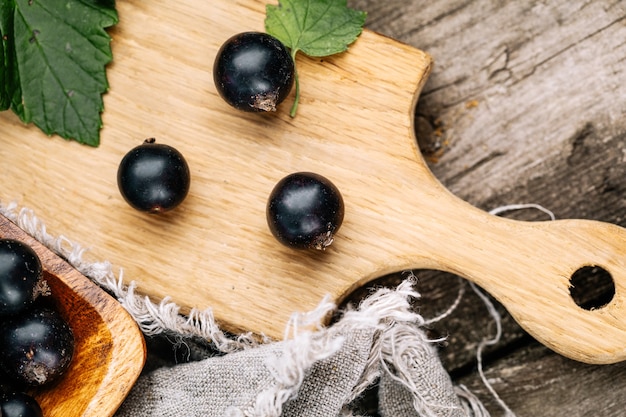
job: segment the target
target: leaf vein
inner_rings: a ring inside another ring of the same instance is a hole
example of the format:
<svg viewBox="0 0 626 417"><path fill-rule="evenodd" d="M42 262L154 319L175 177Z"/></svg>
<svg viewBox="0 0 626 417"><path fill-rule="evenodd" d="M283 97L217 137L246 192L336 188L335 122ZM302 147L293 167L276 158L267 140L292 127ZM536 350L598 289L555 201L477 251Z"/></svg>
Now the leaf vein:
<svg viewBox="0 0 626 417"><path fill-rule="evenodd" d="M96 51L100 51L100 47L96 44L94 42L91 36L86 36L77 26L73 25L70 21L60 18L60 16L44 6L44 4L40 1L35 2L42 8L42 10L46 11L50 17L55 19L57 22L61 22L64 26L73 30L74 35L88 41L88 42Z"/></svg>

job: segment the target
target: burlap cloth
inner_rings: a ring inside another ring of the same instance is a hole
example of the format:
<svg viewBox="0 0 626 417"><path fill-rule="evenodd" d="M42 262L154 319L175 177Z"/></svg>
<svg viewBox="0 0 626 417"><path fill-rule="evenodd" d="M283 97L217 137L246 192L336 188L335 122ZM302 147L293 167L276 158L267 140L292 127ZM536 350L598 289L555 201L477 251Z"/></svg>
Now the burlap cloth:
<svg viewBox="0 0 626 417"><path fill-rule="evenodd" d="M213 318L211 310L193 311L187 316L180 315L178 306L165 299L157 304L139 294L133 281L126 284L121 270L115 273L109 262L94 263L83 261L83 248L62 236L48 235L44 224L30 211L0 206L0 211L41 242L64 257L76 268L115 296L134 318L147 337L164 334L175 343L194 351L193 360L144 370L115 417L201 417L220 416L231 417L274 416L313 417L358 416L358 399L375 386L378 394L378 415L385 417L433 417L490 416L483 405L464 386L455 386L440 361L436 347L438 340L430 340L424 330L425 321L411 306L411 300L418 297L412 276L395 289L381 289L367 298L356 308L345 311L333 325L324 328L320 323L336 306L325 298L314 311L294 314L286 325L285 338L279 341L259 341L250 335L233 336L222 331ZM503 407L506 415L514 415Z"/></svg>

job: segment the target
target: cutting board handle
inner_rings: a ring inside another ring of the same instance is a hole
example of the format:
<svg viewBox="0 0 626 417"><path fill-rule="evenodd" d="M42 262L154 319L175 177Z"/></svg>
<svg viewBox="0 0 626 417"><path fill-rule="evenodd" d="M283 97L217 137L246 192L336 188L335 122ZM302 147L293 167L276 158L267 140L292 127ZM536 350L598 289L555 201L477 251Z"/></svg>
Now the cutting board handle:
<svg viewBox="0 0 626 417"><path fill-rule="evenodd" d="M185 309L212 307L216 319L230 332L250 331L279 338L292 312L313 309L327 293L336 300L375 277L411 268L440 268L468 278L495 295L524 327L538 339L564 355L588 362L614 362L626 359L626 326L623 313L626 260L626 239L624 229L594 222L562 221L529 224L496 217L464 203L438 183L421 157L412 125L419 94L433 66L429 54L365 29L348 52L319 60L298 55L300 81L305 90L295 119L284 109L270 115L243 114L227 105L218 95L211 75L212 62L223 42L237 32L263 29L266 1L251 0L198 2L153 0L148 7L144 1L130 0L118 3L121 20L112 31L115 60L108 69L109 82L100 148L88 149L60 140L48 140L40 130L27 127L11 113L0 114L0 152L8 162L0 171L0 200L17 201L45 218L54 234L64 233L92 249L89 256L124 268L125 278L137 280L140 290L153 299L168 297ZM280 178L297 171L315 172L328 178L342 191L347 214L332 246L323 253L298 253L277 243L268 230L265 213L268 195ZM175 212L149 217L129 207L120 195L115 178L122 155L150 136L175 147L186 157L193 175L189 196ZM617 291L610 304L592 311L579 308L571 298L569 288L571 275L584 265L599 265L611 274Z"/></svg>
<svg viewBox="0 0 626 417"><path fill-rule="evenodd" d="M626 236L626 231L621 227L603 222L587 220L563 220L536 222L517 221L486 214L471 213L471 220L461 223L455 234L455 245L460 249L450 251L440 259L440 267L465 277L482 287L501 302L521 326L548 347L570 358L589 363L612 363L626 359ZM605 299L596 306L580 306L573 290L575 285L580 285L574 278L582 276L594 267L606 283Z"/></svg>

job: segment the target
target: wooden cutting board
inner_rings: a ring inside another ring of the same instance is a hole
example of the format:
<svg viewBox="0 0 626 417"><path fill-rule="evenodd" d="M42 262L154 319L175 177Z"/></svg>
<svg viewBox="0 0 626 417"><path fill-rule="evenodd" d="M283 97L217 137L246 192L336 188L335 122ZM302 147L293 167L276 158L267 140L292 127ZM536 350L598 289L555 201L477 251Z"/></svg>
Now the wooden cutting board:
<svg viewBox="0 0 626 417"><path fill-rule="evenodd" d="M157 299L168 296L187 309L213 307L216 318L230 331L248 330L279 338L291 312L312 310L327 293L338 300L369 280L387 273L414 268L442 269L475 281L502 302L521 325L540 341L567 357L591 363L609 363L626 359L626 322L624 313L626 278L626 230L609 224L577 220L527 224L491 216L454 197L435 180L419 153L412 124L415 103L433 64L428 54L366 30L347 53L321 60L298 57L302 97L297 117L289 118L287 103L275 114L244 114L228 107L217 95L210 73L217 50L228 37L242 31L263 30L265 1L128 0L117 2L121 22L112 30L114 62L109 68L110 92L106 95L102 144L97 150L41 134L37 128L23 125L9 112L0 115L0 202L29 207L47 224L49 233L64 235L90 249L89 259L107 260L124 269L125 281L137 280L140 291ZM341 190L346 206L345 220L332 246L324 252L294 251L279 245L270 234L265 221L266 200L276 181L295 171L314 171L327 177ZM116 168L124 154L149 136L176 147L187 157L192 173L191 191L185 203L173 212L157 216L136 212L123 202L116 185ZM591 311L577 307L569 292L571 274L586 265L599 265L612 275L616 294L608 306Z"/></svg>

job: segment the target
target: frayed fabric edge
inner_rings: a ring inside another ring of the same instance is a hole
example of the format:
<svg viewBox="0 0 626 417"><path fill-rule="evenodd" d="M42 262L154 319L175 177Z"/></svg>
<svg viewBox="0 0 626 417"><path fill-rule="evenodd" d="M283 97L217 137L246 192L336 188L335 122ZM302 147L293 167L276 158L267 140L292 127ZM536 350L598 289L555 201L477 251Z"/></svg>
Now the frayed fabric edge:
<svg viewBox="0 0 626 417"><path fill-rule="evenodd" d="M228 409L228 417L277 417L281 415L285 404L296 397L308 372L315 363L328 358L339 351L342 347L347 333L361 331L367 331L380 334L399 322L423 323L421 316L411 310L409 299L420 295L412 290L413 280L408 280L398 286L395 290L381 289L366 299L357 310L347 311L340 320L329 327L321 326L326 316L335 309L336 305L325 298L315 310L307 313L297 313L292 316L286 329L281 354L268 360L266 364L274 379L274 385L258 395L254 405L244 410L238 409ZM345 401L345 407L372 385L378 372L380 355L373 349L367 366L351 395ZM346 408L343 415L349 415Z"/></svg>
<svg viewBox="0 0 626 417"><path fill-rule="evenodd" d="M157 303L153 301L147 296L137 293L137 284L134 280L125 285L122 269L116 274L111 263L107 261L99 262L89 262L84 260L85 248L62 235L55 237L48 233L45 225L30 209L20 208L14 202L5 206L0 203L0 213L45 246L64 259L81 273L112 294L134 319L143 333L148 336L167 333L179 338L198 337L212 342L216 350L225 353L230 353L258 345L259 341L249 332L233 338L221 330L214 317L212 309L193 309L186 315L180 314L180 307L167 296Z"/></svg>
<svg viewBox="0 0 626 417"><path fill-rule="evenodd" d="M355 329L374 326L381 334L393 334L390 329L399 323L411 323L418 328L426 323L424 319L409 308L408 300L412 297L418 298L419 294L411 289L415 280L409 279L394 290L384 289L366 299L358 311L348 311L338 323L326 329L321 329L321 318L336 306L326 299L312 312L305 314L293 314L284 336L289 342L285 344L284 355L278 360L268 364L272 370L277 383L273 388L259 395L253 410L230 410L228 416L280 416L283 405L297 394L306 372L314 363L331 355L341 348L342 338L336 336L344 325ZM83 259L86 249L62 235L56 237L49 234L44 223L38 219L32 210L18 207L14 202L6 206L0 204L0 213L51 250L67 260L72 266L114 296L135 320L143 333L148 336L168 332L184 337L199 337L211 341L221 353L230 353L259 345L259 341L250 333L239 335L234 339L225 334L216 323L211 309L192 309L187 316L180 315L180 307L167 297L156 303L147 296L138 295L135 280L125 285L122 268L116 275L110 262L88 262ZM384 337L379 336L375 341L366 369L353 391L351 397L346 400L346 405L359 396L379 378L382 372L387 372L406 386L416 397L416 410L424 412L424 406L428 407L433 405L420 400L407 376L399 376L385 364L399 365L382 353ZM464 385L453 388L467 415L478 417L488 417L489 413L478 399ZM533 205L509 206L490 212L495 215L505 211L537 207ZM318 326L317 330L300 332L299 328L309 328L313 324ZM426 409L426 415L436 416L437 412ZM506 416L513 416L512 412L504 405ZM343 415L351 415L350 411L346 409Z"/></svg>

